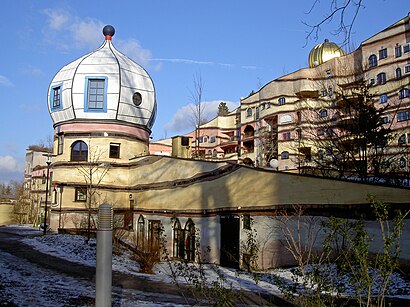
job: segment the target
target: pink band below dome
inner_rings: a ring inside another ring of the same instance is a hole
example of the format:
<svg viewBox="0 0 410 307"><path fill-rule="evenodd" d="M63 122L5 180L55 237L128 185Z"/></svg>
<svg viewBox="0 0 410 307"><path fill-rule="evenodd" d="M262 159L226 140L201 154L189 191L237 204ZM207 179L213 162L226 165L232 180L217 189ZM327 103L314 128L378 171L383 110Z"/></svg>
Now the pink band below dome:
<svg viewBox="0 0 410 307"><path fill-rule="evenodd" d="M60 133L71 133L76 132L80 133L89 132L94 132L121 133L130 135L138 139L145 141L149 141L149 134L146 130L136 127L124 125L108 123L64 123L54 128L56 133L59 126L60 128Z"/></svg>

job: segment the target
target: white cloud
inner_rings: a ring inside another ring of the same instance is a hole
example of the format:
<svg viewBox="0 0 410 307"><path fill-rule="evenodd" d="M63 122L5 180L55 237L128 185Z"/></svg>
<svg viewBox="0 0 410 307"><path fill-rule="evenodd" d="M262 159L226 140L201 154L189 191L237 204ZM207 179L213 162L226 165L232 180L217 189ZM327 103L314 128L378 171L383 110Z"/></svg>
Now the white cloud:
<svg viewBox="0 0 410 307"><path fill-rule="evenodd" d="M76 49L85 48L89 49L93 48L96 49L102 41L102 30L104 23L99 20L91 18L80 18L69 13L69 8L63 9L46 9L42 11L46 17L46 26L43 30L43 37L45 41L62 50Z"/></svg>
<svg viewBox="0 0 410 307"><path fill-rule="evenodd" d="M179 109L174 115L170 122L166 123L164 127L166 131L185 133L194 130L193 113L194 104L188 104ZM203 102L204 110L204 119L210 120L217 116L218 107L221 101L226 103L230 111L231 111L238 107L238 103L233 102L229 101L219 100L212 101L207 101Z"/></svg>
<svg viewBox="0 0 410 307"><path fill-rule="evenodd" d="M66 10L55 10L47 9L43 11L47 19L46 23L47 25L43 32L46 41L64 51L72 49L85 49L94 50L102 43L103 39L102 29L106 25L101 21L90 17L82 18L67 13ZM125 40L116 40L114 43L120 51L138 63L142 66L148 66L152 56L151 51L142 47L139 41L133 38ZM155 65L157 70L160 68L160 65Z"/></svg>
<svg viewBox="0 0 410 307"><path fill-rule="evenodd" d="M20 170L20 168L16 159L13 157L9 155L5 156L0 156L0 173L10 173L19 172Z"/></svg>
<svg viewBox="0 0 410 307"><path fill-rule="evenodd" d="M51 9L46 9L42 12L49 17L47 21L49 29L58 31L59 30L63 29L63 28L69 21L71 17L66 11Z"/></svg>
<svg viewBox="0 0 410 307"><path fill-rule="evenodd" d="M7 183L9 183L13 181L22 181L24 177L24 175L23 168L24 170L23 164L18 162L15 158L9 155L4 155L6 156L0 156L0 182Z"/></svg>
<svg viewBox="0 0 410 307"><path fill-rule="evenodd" d="M14 86L12 82L7 78L4 76L0 75L0 86L8 86L6 87Z"/></svg>
<svg viewBox="0 0 410 307"><path fill-rule="evenodd" d="M150 61L163 62L178 63L187 64L206 65L216 65L229 68L235 67L235 65L234 64L226 63L221 63L209 61L202 61L189 59L179 58L154 58Z"/></svg>
<svg viewBox="0 0 410 307"><path fill-rule="evenodd" d="M72 23L69 28L72 37L75 43L75 47L80 48L86 47L84 48L90 47L95 49L102 43L103 37L102 30L105 24L101 21L89 18L82 20L77 17Z"/></svg>
<svg viewBox="0 0 410 307"><path fill-rule="evenodd" d="M118 44L118 49L124 54L135 61L142 66L148 66L150 61L152 57L151 51L147 49L142 48L140 44L137 40L133 39L129 39L127 40L119 40L117 46Z"/></svg>

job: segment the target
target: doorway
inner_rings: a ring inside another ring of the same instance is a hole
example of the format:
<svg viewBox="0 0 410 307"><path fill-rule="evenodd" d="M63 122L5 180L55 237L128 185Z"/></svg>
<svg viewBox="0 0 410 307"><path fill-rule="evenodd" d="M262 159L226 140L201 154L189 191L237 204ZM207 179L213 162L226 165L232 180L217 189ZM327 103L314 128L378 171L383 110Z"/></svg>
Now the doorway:
<svg viewBox="0 0 410 307"><path fill-rule="evenodd" d="M220 231L221 239L221 247L220 262L221 266L239 269L239 262L240 244L239 240L240 224L240 220L239 216L228 215L230 216L220 216L221 233Z"/></svg>

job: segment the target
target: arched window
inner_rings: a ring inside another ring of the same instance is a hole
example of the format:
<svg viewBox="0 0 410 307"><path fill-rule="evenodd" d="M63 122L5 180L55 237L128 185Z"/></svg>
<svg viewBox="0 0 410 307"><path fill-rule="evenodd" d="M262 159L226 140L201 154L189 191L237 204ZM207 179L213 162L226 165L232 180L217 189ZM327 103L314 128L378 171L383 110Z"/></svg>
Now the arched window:
<svg viewBox="0 0 410 307"><path fill-rule="evenodd" d="M402 73L401 68L397 68L396 71L396 79L400 79L402 77Z"/></svg>
<svg viewBox="0 0 410 307"><path fill-rule="evenodd" d="M212 157L215 158L217 157L217 151L215 148L212 152Z"/></svg>
<svg viewBox="0 0 410 307"><path fill-rule="evenodd" d="M191 219L188 219L187 223L186 223L184 231L185 233L185 259L189 261L195 261L195 246L196 242L195 233L196 233L195 229L195 225Z"/></svg>
<svg viewBox="0 0 410 307"><path fill-rule="evenodd" d="M244 130L244 135L245 139L246 137L250 137L254 136L254 129L251 125L247 125Z"/></svg>
<svg viewBox="0 0 410 307"><path fill-rule="evenodd" d="M369 65L370 69L372 67L376 67L377 65L377 56L373 54L373 56L372 54L369 58Z"/></svg>
<svg viewBox="0 0 410 307"><path fill-rule="evenodd" d="M321 109L319 112L319 116L320 118L324 118L328 116L328 112L327 109Z"/></svg>
<svg viewBox="0 0 410 307"><path fill-rule="evenodd" d="M282 160L287 159L289 159L289 152L287 151L283 151L281 154L281 158Z"/></svg>
<svg viewBox="0 0 410 307"><path fill-rule="evenodd" d="M184 257L184 237L183 232L181 228L181 224L177 218L174 223L173 232L173 257L176 258L183 259Z"/></svg>
<svg viewBox="0 0 410 307"><path fill-rule="evenodd" d="M252 108L248 108L246 111L246 115L247 117L251 117L252 115Z"/></svg>
<svg viewBox="0 0 410 307"><path fill-rule="evenodd" d="M142 249L144 248L145 242L145 221L143 216L141 214L138 219L137 228L137 246Z"/></svg>
<svg viewBox="0 0 410 307"><path fill-rule="evenodd" d="M71 161L87 161L88 157L88 147L86 143L82 141L77 141L72 144L71 153Z"/></svg>

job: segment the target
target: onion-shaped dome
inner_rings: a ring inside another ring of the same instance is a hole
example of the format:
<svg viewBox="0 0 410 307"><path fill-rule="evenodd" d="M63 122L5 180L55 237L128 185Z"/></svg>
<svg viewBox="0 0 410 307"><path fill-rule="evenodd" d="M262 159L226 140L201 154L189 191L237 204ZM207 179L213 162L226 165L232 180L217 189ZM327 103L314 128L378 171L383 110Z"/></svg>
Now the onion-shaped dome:
<svg viewBox="0 0 410 307"><path fill-rule="evenodd" d="M150 132L156 116L156 101L153 81L145 70L115 48L111 40L116 30L111 26L105 26L103 30L105 41L98 49L86 55L63 67L55 76L51 82L48 93L48 103L49 111L55 126L63 123L74 122L87 122L91 121L123 123L140 127Z"/></svg>
<svg viewBox="0 0 410 307"><path fill-rule="evenodd" d="M338 57L345 55L345 53L342 48L335 43L331 42L329 42L326 38L323 43L316 45L311 51L309 55L308 64L309 62L309 67L315 67L322 64L327 61L333 58Z"/></svg>

